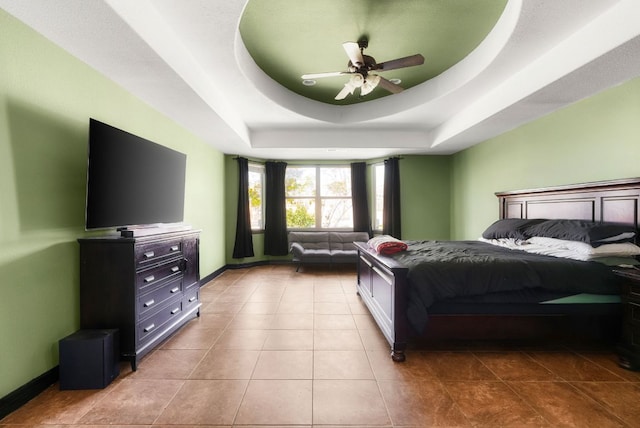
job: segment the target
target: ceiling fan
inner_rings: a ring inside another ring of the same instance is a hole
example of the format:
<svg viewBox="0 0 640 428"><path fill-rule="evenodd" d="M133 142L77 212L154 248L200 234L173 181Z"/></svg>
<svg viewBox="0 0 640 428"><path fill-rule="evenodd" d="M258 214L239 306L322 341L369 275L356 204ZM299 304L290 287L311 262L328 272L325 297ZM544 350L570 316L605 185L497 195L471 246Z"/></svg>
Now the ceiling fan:
<svg viewBox="0 0 640 428"><path fill-rule="evenodd" d="M368 42L365 38L357 42L346 42L342 45L349 59L347 67L348 71L331 72L307 74L300 76L304 80L347 75L351 75L350 80L345 84L343 89L336 95L335 100L343 100L348 94L353 94L356 88L360 88L360 95L363 96L368 94L378 86L392 93L398 93L404 90L401 86L381 76L371 73L373 71L385 71L424 64L424 58L421 54L417 54L380 63L376 63L375 59L369 55L364 55L363 50L368 47Z"/></svg>

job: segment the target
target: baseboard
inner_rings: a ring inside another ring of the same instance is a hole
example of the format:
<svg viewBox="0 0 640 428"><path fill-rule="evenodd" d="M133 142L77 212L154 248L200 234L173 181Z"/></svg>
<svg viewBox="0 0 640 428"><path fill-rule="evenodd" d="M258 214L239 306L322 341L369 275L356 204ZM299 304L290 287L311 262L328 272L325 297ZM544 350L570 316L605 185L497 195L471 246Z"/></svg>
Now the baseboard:
<svg viewBox="0 0 640 428"><path fill-rule="evenodd" d="M227 266L223 267L200 279L199 284L201 286L203 286L220 275L226 270L226 267Z"/></svg>
<svg viewBox="0 0 640 428"><path fill-rule="evenodd" d="M258 266L263 266L273 264L275 264L271 261L266 260L268 261L258 261L245 263L231 264L226 264L225 269L233 270L234 269L240 269L253 267Z"/></svg>
<svg viewBox="0 0 640 428"><path fill-rule="evenodd" d="M29 382L10 393L4 397L0 398L0 420L22 406L59 380L59 374L58 365L50 370L35 378Z"/></svg>

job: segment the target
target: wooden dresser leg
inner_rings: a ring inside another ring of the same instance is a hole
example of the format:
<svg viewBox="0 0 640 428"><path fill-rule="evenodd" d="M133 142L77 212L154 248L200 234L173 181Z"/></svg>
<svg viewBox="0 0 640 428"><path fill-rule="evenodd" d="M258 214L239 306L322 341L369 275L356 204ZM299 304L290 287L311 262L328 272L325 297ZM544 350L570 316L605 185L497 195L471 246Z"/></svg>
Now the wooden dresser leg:
<svg viewBox="0 0 640 428"><path fill-rule="evenodd" d="M636 371L640 370L640 364L638 364L625 356L619 355L618 358L618 364L619 366L628 370Z"/></svg>

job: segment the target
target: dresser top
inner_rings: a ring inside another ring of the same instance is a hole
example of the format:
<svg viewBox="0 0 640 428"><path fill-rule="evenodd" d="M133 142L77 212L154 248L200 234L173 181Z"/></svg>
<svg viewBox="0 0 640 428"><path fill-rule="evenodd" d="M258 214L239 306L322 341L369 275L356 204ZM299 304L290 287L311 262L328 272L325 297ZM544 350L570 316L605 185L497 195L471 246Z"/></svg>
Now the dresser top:
<svg viewBox="0 0 640 428"><path fill-rule="evenodd" d="M202 231L198 229L172 230L160 229L155 233L146 234L142 236L125 237L115 233L107 235L79 238L78 242L82 243L99 242L121 243L124 244L149 242L170 239L186 236L197 235Z"/></svg>

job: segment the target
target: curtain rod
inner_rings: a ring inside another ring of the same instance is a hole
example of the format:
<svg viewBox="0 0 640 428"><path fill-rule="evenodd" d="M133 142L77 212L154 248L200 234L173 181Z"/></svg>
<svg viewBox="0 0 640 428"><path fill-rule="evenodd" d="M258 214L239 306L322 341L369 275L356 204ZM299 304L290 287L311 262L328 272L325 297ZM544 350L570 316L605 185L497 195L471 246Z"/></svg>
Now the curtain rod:
<svg viewBox="0 0 640 428"><path fill-rule="evenodd" d="M333 165L329 163L325 164L303 163L295 163L301 161L271 160L257 160L249 158L245 158L250 162L260 164L264 164L267 162L285 162L289 165L294 166L303 166L307 165L312 166ZM393 156L383 159L377 160L359 161L351 160L337 161L335 162L345 162L348 164L360 162L364 162L368 165L373 165L377 164L382 163L387 160L392 158L396 158L400 160L405 159L401 156ZM236 155L231 159L236 160L245 156ZM333 161L325 160L321 162L331 162ZM338 163L334 164L337 165L341 165ZM344 163L341 164L344 165Z"/></svg>

